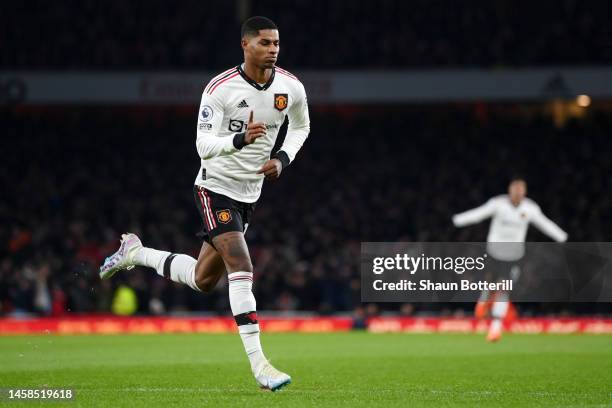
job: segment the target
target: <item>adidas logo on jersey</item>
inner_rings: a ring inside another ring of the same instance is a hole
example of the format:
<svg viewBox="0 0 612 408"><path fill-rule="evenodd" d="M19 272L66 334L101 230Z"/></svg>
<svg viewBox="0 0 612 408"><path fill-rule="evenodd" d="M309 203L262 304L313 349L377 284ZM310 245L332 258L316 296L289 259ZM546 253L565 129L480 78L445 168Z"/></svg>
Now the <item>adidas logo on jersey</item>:
<svg viewBox="0 0 612 408"><path fill-rule="evenodd" d="M249 106L246 101L247 100L242 100L237 106L237 108L245 108L249 107Z"/></svg>

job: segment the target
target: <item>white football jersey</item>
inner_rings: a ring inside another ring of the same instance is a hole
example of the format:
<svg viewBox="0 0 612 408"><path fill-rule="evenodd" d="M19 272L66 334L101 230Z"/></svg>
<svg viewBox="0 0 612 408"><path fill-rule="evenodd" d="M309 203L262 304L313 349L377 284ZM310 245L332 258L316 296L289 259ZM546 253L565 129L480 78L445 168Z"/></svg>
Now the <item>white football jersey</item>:
<svg viewBox="0 0 612 408"><path fill-rule="evenodd" d="M242 65L226 71L212 79L204 89L198 114L196 147L201 160L201 166L194 183L238 201L249 203L257 201L260 196L265 175L256 173L269 158L280 128L288 115L289 121L286 137L281 149L292 162L308 135L310 128L308 109L305 90L302 84L295 76L279 67L274 69L268 83L258 84L244 74ZM243 147L235 145L235 135L246 131L247 124L251 110L254 116L254 122L264 122L267 127L267 135L259 138L252 144Z"/></svg>
<svg viewBox="0 0 612 408"><path fill-rule="evenodd" d="M453 222L455 226L460 227L480 222L487 218L492 217L487 239L489 243L505 242L524 243L526 238L528 226L531 222L541 231L555 241L562 242L567 241L567 234L553 222L543 214L539 206L532 199L524 198L517 207L513 205L508 195L500 195L491 199L481 206L453 216ZM488 252L496 259L507 261L514 261L520 259L524 254L524 244L518 245L488 245Z"/></svg>

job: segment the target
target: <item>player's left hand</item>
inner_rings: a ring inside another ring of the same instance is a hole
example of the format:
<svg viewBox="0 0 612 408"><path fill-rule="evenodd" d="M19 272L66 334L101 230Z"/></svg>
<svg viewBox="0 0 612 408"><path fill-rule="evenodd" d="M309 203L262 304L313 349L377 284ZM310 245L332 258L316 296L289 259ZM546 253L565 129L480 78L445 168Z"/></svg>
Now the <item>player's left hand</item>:
<svg viewBox="0 0 612 408"><path fill-rule="evenodd" d="M276 159L272 159L267 161L257 173L258 174L264 174L266 180L274 180L279 178L282 171L282 164L280 160Z"/></svg>

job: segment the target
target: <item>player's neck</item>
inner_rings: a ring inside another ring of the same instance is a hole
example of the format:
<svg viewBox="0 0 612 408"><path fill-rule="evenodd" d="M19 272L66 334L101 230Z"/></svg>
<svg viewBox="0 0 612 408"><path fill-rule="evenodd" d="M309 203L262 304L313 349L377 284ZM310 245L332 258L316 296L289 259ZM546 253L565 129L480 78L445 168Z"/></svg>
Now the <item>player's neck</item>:
<svg viewBox="0 0 612 408"><path fill-rule="evenodd" d="M272 73L272 69L264 69L260 68L253 64L249 64L249 63L245 61L243 70L246 75L251 79L259 84L263 84L268 82Z"/></svg>
<svg viewBox="0 0 612 408"><path fill-rule="evenodd" d="M517 207L521 204L522 200L515 201L511 200L511 204L515 207Z"/></svg>

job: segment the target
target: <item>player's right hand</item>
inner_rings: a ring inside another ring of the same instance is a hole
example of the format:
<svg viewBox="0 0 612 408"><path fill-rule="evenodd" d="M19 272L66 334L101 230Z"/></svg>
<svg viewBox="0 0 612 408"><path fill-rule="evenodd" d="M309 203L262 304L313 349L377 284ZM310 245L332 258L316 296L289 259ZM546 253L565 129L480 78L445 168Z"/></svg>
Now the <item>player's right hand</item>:
<svg viewBox="0 0 612 408"><path fill-rule="evenodd" d="M253 115L253 111L251 111L250 114L247 127L245 134L244 141L246 145L252 144L258 138L266 135L267 132L265 123L261 122L254 122Z"/></svg>

